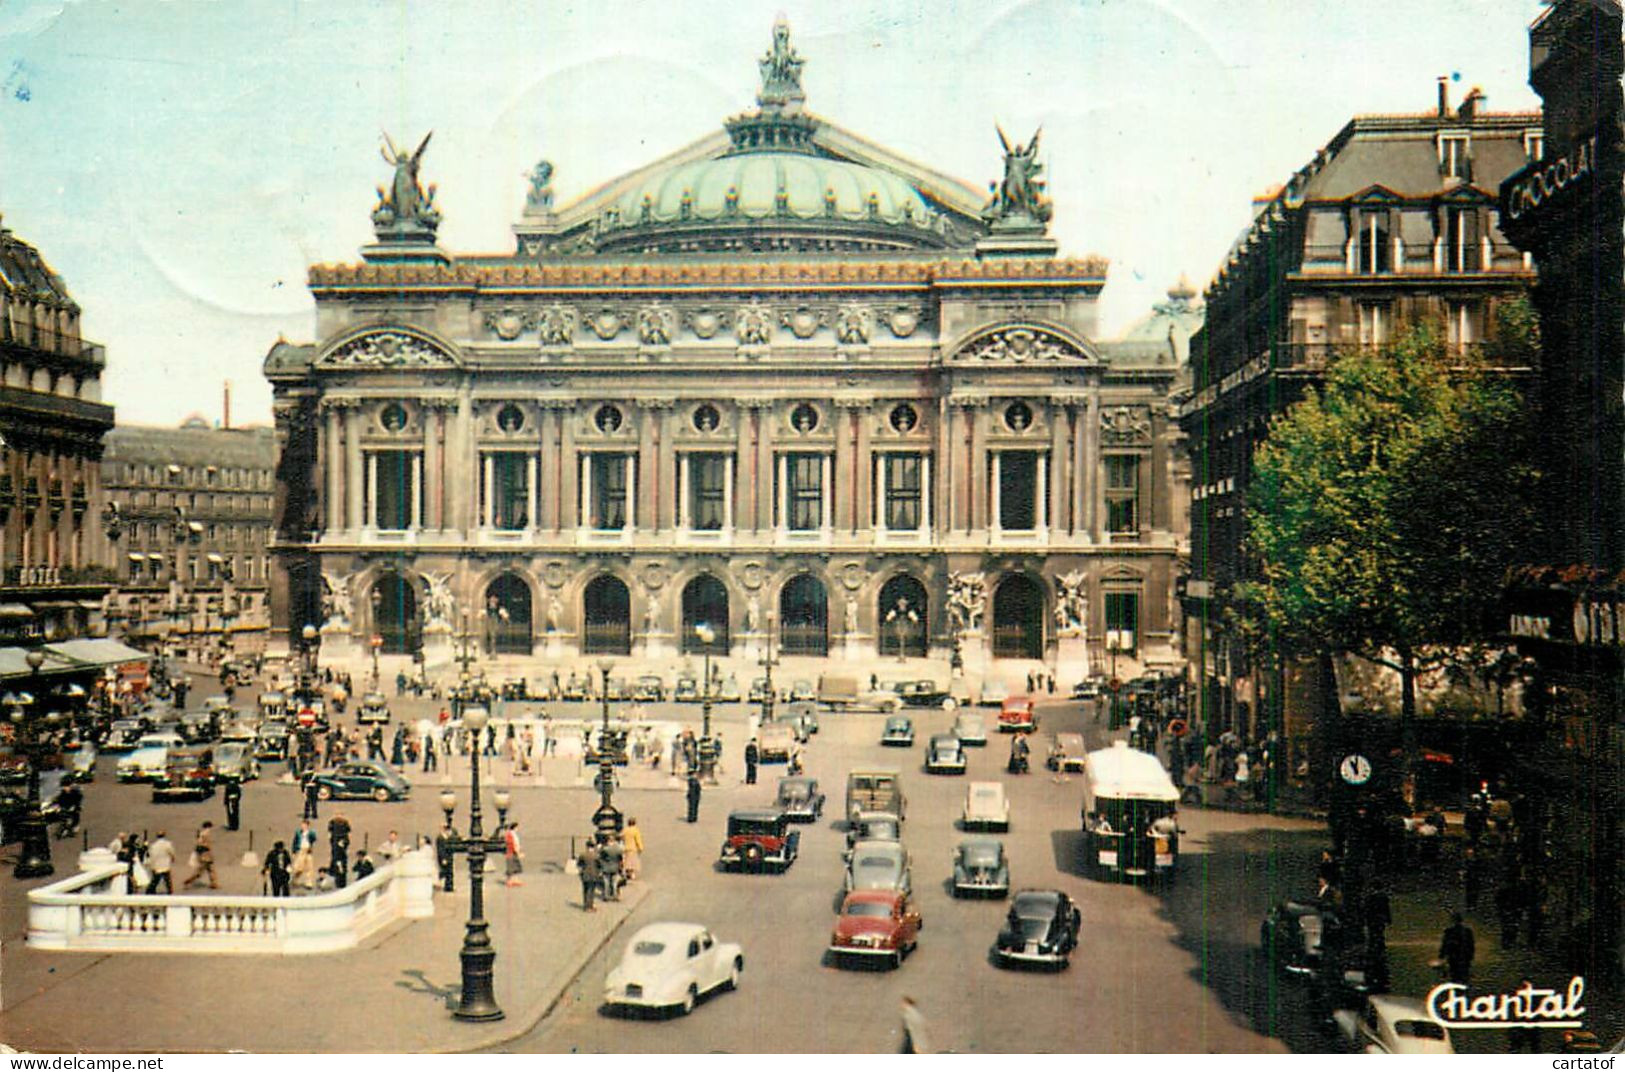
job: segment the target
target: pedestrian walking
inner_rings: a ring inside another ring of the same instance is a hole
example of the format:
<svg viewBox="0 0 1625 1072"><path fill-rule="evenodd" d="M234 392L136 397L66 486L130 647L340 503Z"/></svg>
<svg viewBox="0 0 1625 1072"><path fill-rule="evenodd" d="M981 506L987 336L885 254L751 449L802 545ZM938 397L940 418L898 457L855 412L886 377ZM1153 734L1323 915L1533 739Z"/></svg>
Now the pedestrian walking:
<svg viewBox="0 0 1625 1072"><path fill-rule="evenodd" d="M924 1017L911 997L905 995L901 999L901 1045L900 1052L906 1054L932 1053L929 1045Z"/></svg>
<svg viewBox="0 0 1625 1072"><path fill-rule="evenodd" d="M431 726L424 732L423 743L422 770L425 772L436 771L438 766L439 739L437 730Z"/></svg>
<svg viewBox="0 0 1625 1072"><path fill-rule="evenodd" d="M262 872L269 884L270 895L274 897L286 897L290 895L291 878L293 859L284 842L278 839L266 856Z"/></svg>
<svg viewBox="0 0 1625 1072"><path fill-rule="evenodd" d="M308 819L303 819L292 838L293 876L307 890L315 888L317 867L314 861L314 848L317 840L317 836Z"/></svg>
<svg viewBox="0 0 1625 1072"><path fill-rule="evenodd" d="M760 756L759 746L756 738L752 737L748 742L744 750L745 778L745 784L754 785L757 781L757 772Z"/></svg>
<svg viewBox="0 0 1625 1072"><path fill-rule="evenodd" d="M635 817L629 817L624 834L625 841L623 858L626 880L630 882L636 879L641 869L641 857L644 850L644 842L642 834Z"/></svg>
<svg viewBox="0 0 1625 1072"><path fill-rule="evenodd" d="M336 885L341 888L347 884L351 830L351 825L342 813L336 813L328 825L330 844L330 859L329 870L333 875Z"/></svg>
<svg viewBox="0 0 1625 1072"><path fill-rule="evenodd" d="M226 782L223 792L223 798L226 816L226 828L231 831L237 831L240 827L242 788L240 780L233 778Z"/></svg>
<svg viewBox="0 0 1625 1072"><path fill-rule="evenodd" d="M688 775L686 795L687 807L687 822L692 823L697 822L701 797L701 785L697 770L691 768Z"/></svg>
<svg viewBox="0 0 1625 1072"><path fill-rule="evenodd" d="M318 812L317 807L319 795L319 788L315 780L314 770L306 770L303 776L303 793L304 805L302 819L313 820L318 819Z"/></svg>
<svg viewBox="0 0 1625 1072"><path fill-rule="evenodd" d="M522 885L522 881L518 876L523 872L523 859L524 855L518 832L519 823L515 821L508 824L503 833L506 885L510 887Z"/></svg>
<svg viewBox="0 0 1625 1072"><path fill-rule="evenodd" d="M405 755L404 757L406 732L405 725L398 726L393 736L391 750L391 764L397 768L403 767L405 763Z"/></svg>
<svg viewBox="0 0 1625 1072"><path fill-rule="evenodd" d="M190 863L194 871L183 881L183 889L189 889L207 876L210 889L218 889L219 885L215 871L212 844L213 822L205 820L197 833Z"/></svg>
<svg viewBox="0 0 1625 1072"><path fill-rule="evenodd" d="M174 894L171 872L175 858L175 850L165 831L161 830L147 847L145 865L151 876L146 889L147 895L155 895L160 885L164 887L166 893Z"/></svg>
<svg viewBox="0 0 1625 1072"><path fill-rule="evenodd" d="M1451 925L1443 932L1438 956L1445 964L1450 982L1465 985L1469 983L1471 966L1475 956L1475 939L1473 930L1466 924L1460 912L1453 912Z"/></svg>
<svg viewBox="0 0 1625 1072"><path fill-rule="evenodd" d="M593 839L589 838L576 862L582 890L582 902L584 911L591 912L597 911L594 900L602 878L597 849Z"/></svg>
<svg viewBox="0 0 1625 1072"><path fill-rule="evenodd" d="M623 853L618 837L611 833L600 839L599 860L605 900L619 900L619 888L623 878Z"/></svg>

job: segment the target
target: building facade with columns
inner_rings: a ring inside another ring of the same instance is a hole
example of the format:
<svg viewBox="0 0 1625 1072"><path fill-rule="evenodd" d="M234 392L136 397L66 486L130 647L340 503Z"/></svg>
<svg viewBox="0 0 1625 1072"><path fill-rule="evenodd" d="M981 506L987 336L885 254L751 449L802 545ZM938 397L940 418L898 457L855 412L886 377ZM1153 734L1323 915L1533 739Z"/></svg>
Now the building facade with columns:
<svg viewBox="0 0 1625 1072"><path fill-rule="evenodd" d="M1167 400L1179 363L1165 347L1112 348L1094 338L1105 260L1057 257L1036 142L1005 144L1004 176L993 196L907 161L805 111L800 59L782 22L764 59L758 107L694 144L555 210L548 163L538 165L509 256L457 256L434 245L439 212L417 178L424 151L392 151L396 173L372 215L379 236L358 264L312 268L318 341L276 344L264 365L274 389L279 451L272 598L273 630L287 637L317 625L326 654L361 654L374 635L388 652L422 651L430 666L449 659L457 636L471 634L487 652L560 660L616 655L673 660L705 650L695 626L710 625L714 653L750 658L764 650L861 662L958 656L973 674L1047 663L1066 684L1105 662L1108 640L1130 664L1172 660L1172 436Z"/></svg>

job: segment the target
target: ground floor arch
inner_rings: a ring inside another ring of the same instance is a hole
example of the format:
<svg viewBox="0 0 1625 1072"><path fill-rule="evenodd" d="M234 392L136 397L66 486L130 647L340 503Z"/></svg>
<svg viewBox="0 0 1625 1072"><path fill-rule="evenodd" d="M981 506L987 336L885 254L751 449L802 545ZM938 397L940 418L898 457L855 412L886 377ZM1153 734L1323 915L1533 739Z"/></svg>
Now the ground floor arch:
<svg viewBox="0 0 1625 1072"><path fill-rule="evenodd" d="M829 649L828 620L828 592L823 582L813 574L802 573L789 580L781 590L779 600L780 652L785 655L826 656Z"/></svg>
<svg viewBox="0 0 1625 1072"><path fill-rule="evenodd" d="M381 574L373 583L371 600L376 634L382 639L381 653L386 654L410 654L421 650L422 638L417 595L414 584L402 574L392 571Z"/></svg>
<svg viewBox="0 0 1625 1072"><path fill-rule="evenodd" d="M927 651L930 626L928 593L923 583L910 574L898 574L887 581L879 593L876 610L878 648L881 654L903 657L924 657Z"/></svg>
<svg viewBox="0 0 1625 1072"><path fill-rule="evenodd" d="M1042 659L1044 651L1044 591L1037 581L1024 574L1010 574L1000 581L993 597L993 654L995 658Z"/></svg>
<svg viewBox="0 0 1625 1072"><path fill-rule="evenodd" d="M714 655L727 655L729 651L729 596L726 588L720 580L711 574L702 574L695 577L684 587L681 599L682 625L679 649L686 654L702 654L708 651ZM702 624L709 626L713 633L713 641L708 645L702 642L695 629Z"/></svg>
<svg viewBox="0 0 1625 1072"><path fill-rule="evenodd" d="M626 584L614 575L604 574L593 579L586 585L583 595L583 619L581 649L584 654L630 655L631 651L631 628L630 593Z"/></svg>
<svg viewBox="0 0 1625 1072"><path fill-rule="evenodd" d="M533 619L531 590L528 584L517 574L510 572L499 575L487 586L484 601L484 641L486 652L494 654L530 654L532 649Z"/></svg>

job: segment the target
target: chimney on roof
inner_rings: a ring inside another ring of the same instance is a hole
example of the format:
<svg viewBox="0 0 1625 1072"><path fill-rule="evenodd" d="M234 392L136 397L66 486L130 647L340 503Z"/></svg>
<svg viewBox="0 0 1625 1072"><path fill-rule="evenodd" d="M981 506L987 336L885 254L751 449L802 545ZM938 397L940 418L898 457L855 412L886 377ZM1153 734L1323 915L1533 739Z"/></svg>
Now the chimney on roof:
<svg viewBox="0 0 1625 1072"><path fill-rule="evenodd" d="M229 430L231 427L231 381L225 380L223 390L223 417L222 424L223 428Z"/></svg>
<svg viewBox="0 0 1625 1072"><path fill-rule="evenodd" d="M1450 116L1449 93L1449 80L1447 76L1438 76L1437 81L1437 114L1441 119Z"/></svg>
<svg viewBox="0 0 1625 1072"><path fill-rule="evenodd" d="M1458 117L1464 120L1471 120L1476 118L1486 101L1486 97L1481 88L1475 86L1469 92L1457 112Z"/></svg>

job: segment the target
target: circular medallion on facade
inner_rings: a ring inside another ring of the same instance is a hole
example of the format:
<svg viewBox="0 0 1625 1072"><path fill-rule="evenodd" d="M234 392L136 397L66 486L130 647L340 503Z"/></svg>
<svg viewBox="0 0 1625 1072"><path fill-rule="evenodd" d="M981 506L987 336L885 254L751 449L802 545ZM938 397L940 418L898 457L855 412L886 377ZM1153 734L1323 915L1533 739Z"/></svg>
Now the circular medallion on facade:
<svg viewBox="0 0 1625 1072"><path fill-rule="evenodd" d="M797 338L804 339L809 338L817 331L822 319L813 309L798 309L786 315L785 322Z"/></svg>
<svg viewBox="0 0 1625 1072"><path fill-rule="evenodd" d="M689 325L694 334L701 339L709 339L715 336L723 326L722 318L718 313L707 310L702 310L693 314L689 319Z"/></svg>
<svg viewBox="0 0 1625 1072"><path fill-rule="evenodd" d="M623 423L623 417L619 408L613 405L606 404L599 407L594 416L594 423L599 430L607 435L619 430Z"/></svg>
<svg viewBox="0 0 1625 1072"><path fill-rule="evenodd" d="M760 588L764 580L765 574L763 565L758 562L748 562L741 568L740 579L744 588L753 591Z"/></svg>
<svg viewBox="0 0 1625 1072"><path fill-rule="evenodd" d="M524 427L524 413L517 405L510 403L503 406L498 412L496 420L498 428L505 433L511 434L519 432Z"/></svg>
<svg viewBox="0 0 1625 1072"><path fill-rule="evenodd" d="M907 433L913 430L918 424L918 414L913 406L905 402L894 407L890 414L889 421L893 429L900 433Z"/></svg>
<svg viewBox="0 0 1625 1072"><path fill-rule="evenodd" d="M506 309L492 315L488 321L492 329L499 338L510 341L518 338L525 326L525 319L517 312Z"/></svg>
<svg viewBox="0 0 1625 1072"><path fill-rule="evenodd" d="M657 562L649 564L643 571L642 577L645 588L650 591L656 591L663 587L669 578L665 565Z"/></svg>
<svg viewBox="0 0 1625 1072"><path fill-rule="evenodd" d="M566 565L560 561L554 560L546 563L543 569L543 577L550 588L558 589L564 584L567 577Z"/></svg>
<svg viewBox="0 0 1625 1072"><path fill-rule="evenodd" d="M854 591L861 587L865 579L866 573L862 565L856 562L850 562L843 566L840 574L842 583L847 590Z"/></svg>
<svg viewBox="0 0 1625 1072"><path fill-rule="evenodd" d="M918 318L913 312L906 310L894 310L887 319L888 326L895 337L906 338L912 335L918 326Z"/></svg>
<svg viewBox="0 0 1625 1072"><path fill-rule="evenodd" d="M1012 431L1019 432L1025 431L1032 424L1033 416L1032 411L1026 403L1018 400L1007 406L1004 412L1004 419L1006 424Z"/></svg>
<svg viewBox="0 0 1625 1072"><path fill-rule="evenodd" d="M694 410L692 417L693 427L699 432L708 433L716 430L720 424L720 415L715 406L708 403L701 405Z"/></svg>
<svg viewBox="0 0 1625 1072"><path fill-rule="evenodd" d="M819 415L817 409L809 404L803 403L795 407L791 414L791 425L797 432L805 434L814 431L819 425Z"/></svg>
<svg viewBox="0 0 1625 1072"><path fill-rule="evenodd" d="M589 318L589 325L599 338L607 341L617 336L623 327L623 321L619 313L613 310L605 309L596 313Z"/></svg>
<svg viewBox="0 0 1625 1072"><path fill-rule="evenodd" d="M380 422L385 431L398 432L406 428L409 418L406 410L400 403L390 403L382 409L380 416Z"/></svg>

